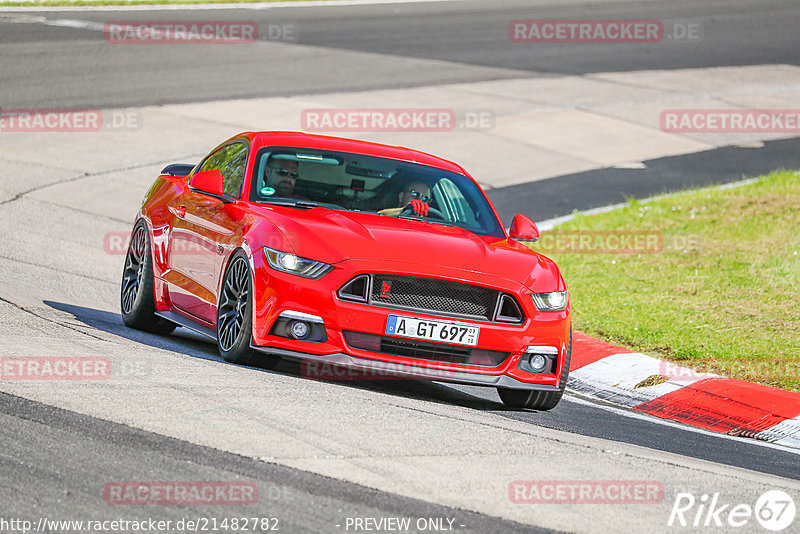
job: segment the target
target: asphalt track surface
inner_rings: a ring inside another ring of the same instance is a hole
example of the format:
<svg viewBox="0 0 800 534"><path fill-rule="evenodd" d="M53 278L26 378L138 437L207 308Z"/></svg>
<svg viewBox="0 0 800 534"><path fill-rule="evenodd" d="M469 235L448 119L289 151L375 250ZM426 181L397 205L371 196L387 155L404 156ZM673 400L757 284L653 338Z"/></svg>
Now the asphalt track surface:
<svg viewBox="0 0 800 534"><path fill-rule="evenodd" d="M280 532L331 532L346 524L346 517L448 517L459 532L549 532L524 525L389 494L270 463L263 462L93 418L0 393L0 435L5 446L0 467L5 487L16 487L21 489L11 503L4 499L3 517L33 517L40 515L52 519L93 518L101 521L119 519L122 514L104 503L99 491L109 479L127 480L133 475L137 479L255 481L259 487L259 499L255 506L248 507L246 516L275 519ZM188 505L161 509L157 514L144 510L123 514L126 520L143 520L156 516L161 520L177 522L183 518L242 517L235 506L221 513L219 506Z"/></svg>
<svg viewBox="0 0 800 534"><path fill-rule="evenodd" d="M169 54L158 53L158 46L102 47L102 32L53 26L0 16L0 84L3 107L129 106L235 98L420 86L448 82L614 71L799 62L800 38L796 28L800 7L796 2L771 2L769 8L754 8L750 2L601 2L588 9L581 3L495 1L341 7L312 9L187 11L173 13L53 12L43 14L46 18L92 20L213 18L297 25L297 40L284 43L270 56L256 58L211 47L172 47ZM259 504L259 515L279 516L289 532L336 532L335 524L349 516L456 517L464 532L538 531L533 527L433 504L143 431L7 394L0 394L2 516L76 516L83 512L111 516L118 511L103 506L97 488L110 479L256 479L264 494L276 496ZM800 481L797 455L753 443L662 424L569 396L551 413L505 411L493 391L428 383L356 383L340 385L342 396L361 391L375 391L436 404L462 406L497 418L652 449ZM650 161L643 170L595 171L491 191L491 195L503 215L517 212L517 203L535 206L543 218L622 201L627 196L643 196L694 185L730 181L783 166L798 168L798 140L767 142L763 148L724 148L712 152ZM688 53L685 42L658 48L636 45L536 47L536 53L506 40L508 20L528 18L632 18L700 21L704 27L702 53ZM136 344L170 350L193 359L219 361L214 346L187 334L161 337L127 331L118 316L92 307L63 303L57 295L47 306L72 315L83 329L101 336L113 334ZM176 510L160 509L154 514L166 518L221 515L220 509L198 507ZM451 62L432 69L412 64L396 76L388 76L387 65L395 69L397 57ZM365 52L360 62L341 64L341 51ZM586 188L601 181L612 186L589 194ZM278 371L291 376L297 371L287 364ZM0 278L0 298L9 282Z"/></svg>
<svg viewBox="0 0 800 534"><path fill-rule="evenodd" d="M104 47L103 33L86 29L28 23L16 13L0 14L0 40L4 62L0 80L3 90L2 107L72 106L116 107L223 99L421 86L437 83L618 71L769 64L798 64L800 35L795 31L800 9L792 0L776 0L756 7L749 0L594 2L590 6L577 1L470 1L342 7L289 8L260 10L94 12L68 11L35 14L51 19L82 20L100 22L123 20L241 20L257 22L262 36L269 39L269 27L292 25L291 41L275 40L275 48L256 50L244 45L232 52L219 45L170 46L157 44ZM520 19L562 19L651 19L701 25L700 40L647 44L518 44L508 40L509 21ZM441 60L434 64L419 64L413 60ZM363 53L355 58L346 51Z"/></svg>

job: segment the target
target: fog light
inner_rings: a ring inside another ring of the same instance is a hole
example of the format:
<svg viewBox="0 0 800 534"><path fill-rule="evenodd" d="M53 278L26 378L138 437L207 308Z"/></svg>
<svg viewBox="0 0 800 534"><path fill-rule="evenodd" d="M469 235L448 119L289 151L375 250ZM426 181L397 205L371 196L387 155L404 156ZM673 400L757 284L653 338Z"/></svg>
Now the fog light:
<svg viewBox="0 0 800 534"><path fill-rule="evenodd" d="M308 336L310 329L308 323L302 321L294 320L289 325L289 331L291 336L298 340L303 339Z"/></svg>
<svg viewBox="0 0 800 534"><path fill-rule="evenodd" d="M547 364L547 358L539 354L535 354L530 357L529 363L531 367L534 372L540 372L544 370Z"/></svg>

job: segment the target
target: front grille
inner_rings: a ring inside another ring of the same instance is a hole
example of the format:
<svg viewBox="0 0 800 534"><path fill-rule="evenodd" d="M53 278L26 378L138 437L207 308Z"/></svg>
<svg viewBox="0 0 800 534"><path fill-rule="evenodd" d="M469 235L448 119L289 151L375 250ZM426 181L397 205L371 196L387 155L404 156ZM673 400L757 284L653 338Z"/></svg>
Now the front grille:
<svg viewBox="0 0 800 534"><path fill-rule="evenodd" d="M479 366L495 367L499 365L508 357L509 353L441 343L435 343L348 331L344 331L345 341L353 348L392 355L432 361Z"/></svg>
<svg viewBox="0 0 800 534"><path fill-rule="evenodd" d="M375 274L372 281L371 304L428 312L478 318L492 321L499 293L497 290L451 281L399 275Z"/></svg>

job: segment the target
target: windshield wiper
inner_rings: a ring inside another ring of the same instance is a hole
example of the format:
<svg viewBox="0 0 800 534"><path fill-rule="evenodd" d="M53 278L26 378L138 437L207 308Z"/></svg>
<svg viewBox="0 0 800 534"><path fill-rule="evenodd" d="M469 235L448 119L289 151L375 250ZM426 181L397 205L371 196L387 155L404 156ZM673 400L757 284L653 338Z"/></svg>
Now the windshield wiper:
<svg viewBox="0 0 800 534"><path fill-rule="evenodd" d="M316 207L330 207L324 204L311 201L302 200L282 199L272 199L270 200L265 200L259 201L266 204L271 204L284 206L295 207L303 209L310 209Z"/></svg>
<svg viewBox="0 0 800 534"><path fill-rule="evenodd" d="M398 215L397 218L405 220L409 220L421 222L431 224L444 226L455 227L462 227L456 223L445 221L441 219L431 220L419 216L403 215Z"/></svg>
<svg viewBox="0 0 800 534"><path fill-rule="evenodd" d="M316 207L329 207L323 204L310 201L304 201L300 200L289 205L293 205L292 206L303 209L310 209Z"/></svg>

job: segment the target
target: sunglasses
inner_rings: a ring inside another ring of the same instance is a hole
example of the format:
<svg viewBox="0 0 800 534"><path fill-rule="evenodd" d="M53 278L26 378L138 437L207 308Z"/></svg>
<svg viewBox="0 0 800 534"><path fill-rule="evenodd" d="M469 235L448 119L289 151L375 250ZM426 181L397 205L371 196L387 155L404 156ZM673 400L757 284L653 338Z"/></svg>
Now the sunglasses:
<svg viewBox="0 0 800 534"><path fill-rule="evenodd" d="M412 200L413 199L417 199L421 200L426 203L430 201L432 197L424 195L417 191L413 190L408 192Z"/></svg>
<svg viewBox="0 0 800 534"><path fill-rule="evenodd" d="M295 180L299 176L298 172L293 172L286 170L288 169L274 167L270 166L269 169L275 172L278 176L283 177L288 177Z"/></svg>

